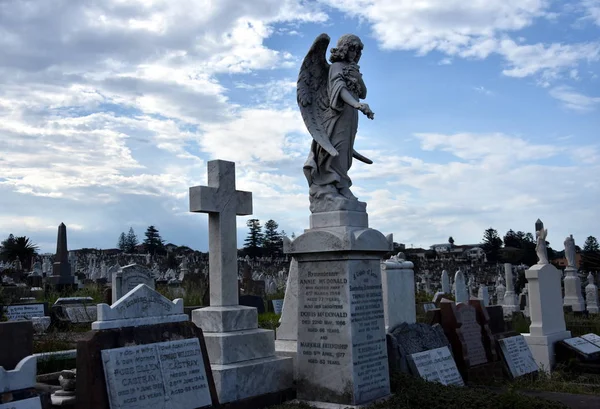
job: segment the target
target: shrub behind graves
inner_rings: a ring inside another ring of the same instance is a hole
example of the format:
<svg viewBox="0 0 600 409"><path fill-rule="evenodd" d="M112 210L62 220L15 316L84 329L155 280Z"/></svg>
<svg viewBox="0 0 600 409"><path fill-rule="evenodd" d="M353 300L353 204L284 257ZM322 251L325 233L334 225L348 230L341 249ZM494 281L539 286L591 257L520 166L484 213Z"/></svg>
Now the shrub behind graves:
<svg viewBox="0 0 600 409"><path fill-rule="evenodd" d="M271 330L275 330L279 324L280 315L276 314L272 312L268 312L264 313L258 315L258 324L259 328L267 329Z"/></svg>

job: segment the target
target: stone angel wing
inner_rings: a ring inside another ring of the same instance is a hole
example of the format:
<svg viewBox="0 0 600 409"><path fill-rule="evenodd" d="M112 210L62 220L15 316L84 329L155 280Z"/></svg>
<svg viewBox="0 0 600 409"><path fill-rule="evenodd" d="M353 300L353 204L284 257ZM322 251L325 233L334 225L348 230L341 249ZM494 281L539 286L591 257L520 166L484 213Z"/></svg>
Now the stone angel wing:
<svg viewBox="0 0 600 409"><path fill-rule="evenodd" d="M305 124L313 139L326 151L333 156L338 156L339 153L331 143L324 125L324 117L326 112L329 107L328 88L328 79L330 66L326 59L326 54L330 41L330 37L326 34L321 34L316 38L302 63L297 84L297 101Z"/></svg>

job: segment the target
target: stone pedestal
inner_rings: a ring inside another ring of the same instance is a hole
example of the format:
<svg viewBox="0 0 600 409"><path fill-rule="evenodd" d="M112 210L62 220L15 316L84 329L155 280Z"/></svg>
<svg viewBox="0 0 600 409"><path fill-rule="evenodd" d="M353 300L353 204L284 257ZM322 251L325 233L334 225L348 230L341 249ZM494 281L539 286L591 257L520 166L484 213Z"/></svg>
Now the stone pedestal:
<svg viewBox="0 0 600 409"><path fill-rule="evenodd" d="M390 390L380 264L382 255L391 250L393 238L368 227L367 214L363 212L343 211L311 214L310 228L292 242L284 238L284 251L293 255L298 262L298 318L297 363L298 369L297 398L313 405L327 407L331 404L339 404L345 407L367 404L390 395Z"/></svg>
<svg viewBox="0 0 600 409"><path fill-rule="evenodd" d="M203 330L207 350L216 388L220 403L225 403L284 390L290 388L293 382L292 375L293 370L291 358L275 356L274 332L270 330L259 329L257 311L254 307L237 306L207 307L192 311L192 322Z"/></svg>
<svg viewBox="0 0 600 409"><path fill-rule="evenodd" d="M570 332L566 330L562 304L561 283L561 272L550 264L536 264L525 272L526 277L528 281L531 324L529 334L524 334L533 356L540 367L549 372L555 363L554 348L555 343L571 336Z"/></svg>
<svg viewBox="0 0 600 409"><path fill-rule="evenodd" d="M574 312L580 312L585 310L585 304L582 293L581 285L581 281L577 273L577 269L573 267L568 267L565 269L564 288L564 295L563 306L571 306Z"/></svg>
<svg viewBox="0 0 600 409"><path fill-rule="evenodd" d="M381 263L381 272L385 318L385 326L386 332L395 327L403 323L412 324L416 322L416 312L413 263L394 257Z"/></svg>
<svg viewBox="0 0 600 409"><path fill-rule="evenodd" d="M276 338L275 345L276 355L292 358L294 369L294 379L297 379L297 364L296 360L297 348L298 320L298 264L296 259L292 258L290 265L281 317L279 321L280 325L276 330Z"/></svg>

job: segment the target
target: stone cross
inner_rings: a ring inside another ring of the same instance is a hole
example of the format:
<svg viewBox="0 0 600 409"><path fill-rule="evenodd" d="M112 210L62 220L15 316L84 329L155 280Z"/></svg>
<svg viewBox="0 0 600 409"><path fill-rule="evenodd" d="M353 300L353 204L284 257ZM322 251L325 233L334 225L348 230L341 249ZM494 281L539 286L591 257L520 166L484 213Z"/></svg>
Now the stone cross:
<svg viewBox="0 0 600 409"><path fill-rule="evenodd" d="M235 163L221 160L208 161L208 186L197 186L189 188L190 206L190 212L208 213L209 223L209 268L210 306L231 306L238 305L237 238L236 215L252 215L252 192L237 191L235 185Z"/></svg>

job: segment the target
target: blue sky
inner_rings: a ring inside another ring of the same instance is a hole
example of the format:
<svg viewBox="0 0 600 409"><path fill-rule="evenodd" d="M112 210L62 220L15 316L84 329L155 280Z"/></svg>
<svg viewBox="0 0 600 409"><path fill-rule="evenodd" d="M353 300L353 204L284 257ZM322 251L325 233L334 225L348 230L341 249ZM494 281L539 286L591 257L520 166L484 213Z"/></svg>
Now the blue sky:
<svg viewBox="0 0 600 409"><path fill-rule="evenodd" d="M494 227L503 235L508 229L531 231L538 216L545 222L553 248L562 248L563 238L572 233L581 246L588 235L599 236L600 168L600 0L552 1L539 0L439 1L365 0L228 0L44 1L4 0L0 10L0 235L28 235L46 252L54 252L58 224L67 224L70 248L115 246L119 233L133 227L141 238L147 225L155 225L168 242L207 250L207 215L188 213L188 187L206 184L206 161L216 159L236 161L238 189L253 191L254 217L264 221L274 218L287 233L301 233L308 225L308 197L302 167L311 143L295 102L295 83L301 61L316 36L325 31L335 42L340 34L359 34L365 45L361 66L375 120L361 119L356 149L376 161L371 167L357 162L350 171L356 195L366 202L371 226L405 244L425 247L453 236L458 244L479 242L485 228ZM246 233L246 217L238 217L239 247Z"/></svg>

